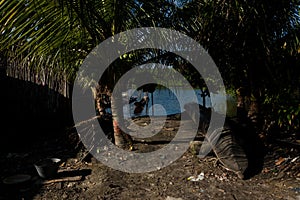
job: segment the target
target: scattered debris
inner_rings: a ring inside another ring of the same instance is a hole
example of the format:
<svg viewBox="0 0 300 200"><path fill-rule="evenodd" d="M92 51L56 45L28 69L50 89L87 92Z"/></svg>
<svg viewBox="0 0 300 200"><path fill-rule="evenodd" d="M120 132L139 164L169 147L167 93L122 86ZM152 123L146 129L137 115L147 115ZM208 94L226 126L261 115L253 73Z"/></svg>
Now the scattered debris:
<svg viewBox="0 0 300 200"><path fill-rule="evenodd" d="M215 174L215 178L216 178L220 181L228 181L227 174L225 173L221 174L223 175L219 175Z"/></svg>
<svg viewBox="0 0 300 200"><path fill-rule="evenodd" d="M184 200L182 198L178 198L167 196L166 200Z"/></svg>
<svg viewBox="0 0 300 200"><path fill-rule="evenodd" d="M49 158L41 160L40 161L34 164L34 166L36 169L40 177L48 179L46 178L49 178L54 177L57 173L59 167L61 163L61 159L57 158Z"/></svg>
<svg viewBox="0 0 300 200"><path fill-rule="evenodd" d="M194 177L196 176L191 176L186 180L193 181L200 181L204 180L204 174L202 171L198 176Z"/></svg>
<svg viewBox="0 0 300 200"><path fill-rule="evenodd" d="M198 155L202 144L204 142L200 141L191 141L189 145L189 149L192 154L194 155Z"/></svg>
<svg viewBox="0 0 300 200"><path fill-rule="evenodd" d="M291 164L292 163L298 160L300 156L298 156L294 158L291 160Z"/></svg>
<svg viewBox="0 0 300 200"><path fill-rule="evenodd" d="M49 180L43 181L43 184L48 184L62 182L68 182L81 181L83 178L83 176L76 176L72 177L68 177L56 179Z"/></svg>
<svg viewBox="0 0 300 200"><path fill-rule="evenodd" d="M286 158L281 157L277 160L276 161L275 165L277 165L277 166L281 164L288 159Z"/></svg>
<svg viewBox="0 0 300 200"><path fill-rule="evenodd" d="M166 129L164 130L170 131L174 131L176 129L173 127L168 127L163 129Z"/></svg>
<svg viewBox="0 0 300 200"><path fill-rule="evenodd" d="M11 153L1 152L1 172L0 199L92 199L96 198L101 199L157 199L172 200L195 199L253 199L253 195L258 199L300 199L299 183L300 179L300 154L297 148L282 147L277 145L272 146L268 145L268 150L263 168L263 172L247 181L238 179L231 171L225 171L223 167L213 154L200 159L188 151L179 159L167 167L150 173L135 174L122 172L113 169L99 162L95 162L93 157L81 161L86 152L85 149L77 149L69 148L70 144L65 140L54 138L49 138L46 145L40 142L22 153ZM165 129L150 139L139 140L137 152L149 152L159 148L163 148L176 133L180 123L172 118L165 127L176 127L174 131L167 131ZM59 166L58 174L50 180L45 180L39 177L33 165L37 161L46 157L60 157L63 161ZM31 175L31 179L16 185L7 185L12 181L5 178L15 174L26 174ZM139 118L141 125L148 118ZM203 139L199 135L196 140Z"/></svg>

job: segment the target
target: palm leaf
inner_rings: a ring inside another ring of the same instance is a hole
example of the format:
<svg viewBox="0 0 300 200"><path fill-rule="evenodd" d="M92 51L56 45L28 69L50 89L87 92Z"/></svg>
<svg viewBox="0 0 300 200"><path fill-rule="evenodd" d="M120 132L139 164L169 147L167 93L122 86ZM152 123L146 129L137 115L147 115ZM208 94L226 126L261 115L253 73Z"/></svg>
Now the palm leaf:
<svg viewBox="0 0 300 200"><path fill-rule="evenodd" d="M208 152L205 147L212 146L209 148L212 148L219 161L224 165L224 167L236 173L240 178L244 179L244 173L248 166L248 161L247 156L241 144L238 140L238 137L231 127L226 124L223 128L217 129L211 133L206 133L206 138L204 142L204 148L200 149L199 155L206 155L202 153ZM217 138L217 141L214 140Z"/></svg>
<svg viewBox="0 0 300 200"><path fill-rule="evenodd" d="M204 107L195 103L189 103L184 106L186 112L196 124L199 120L199 127L205 137L205 139L201 147L199 154L200 158L205 157L212 149L218 159L224 166L226 168L236 173L240 178L244 178L244 173L248 166L248 161L247 156L243 147L244 142L241 136L242 133L237 133L234 128L232 124L227 121L223 127L216 128L211 131L208 127L210 120L211 113L210 109ZM200 115L197 108L195 109L195 106L198 106L200 110ZM215 115L218 117L222 117L217 114Z"/></svg>

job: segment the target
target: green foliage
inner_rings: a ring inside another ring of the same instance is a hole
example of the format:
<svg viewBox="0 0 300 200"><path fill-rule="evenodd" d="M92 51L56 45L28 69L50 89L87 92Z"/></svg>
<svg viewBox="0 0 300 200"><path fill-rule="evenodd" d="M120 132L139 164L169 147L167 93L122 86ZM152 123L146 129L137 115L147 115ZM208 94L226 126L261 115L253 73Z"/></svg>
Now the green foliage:
<svg viewBox="0 0 300 200"><path fill-rule="evenodd" d="M284 1L279 0L271 1L245 1L237 0L231 1L199 0L197 1L192 1L183 8L186 12L192 11L191 17L196 21L194 36L208 51L213 58L219 68L227 88L236 88L243 87L247 88L248 98L258 100L261 118L265 120L275 121L284 130L299 129L298 112L299 108L300 98L295 98L293 91L299 90L300 84L300 56L299 51L300 47L299 42L300 33L299 29L300 15L300 0Z"/></svg>
<svg viewBox="0 0 300 200"><path fill-rule="evenodd" d="M36 0L32 1L24 0L0 0L0 51L11 52L16 51L23 59L26 64L30 59L30 64L38 70L47 67L54 69L55 73L65 73L70 81L74 80L77 71L83 60L94 47L109 37L123 31L138 27L155 26L169 28L182 32L198 41L210 54L219 68L227 88L232 88L230 93L241 86L247 88L249 95L259 100L265 118L276 122L284 129L290 130L299 128L299 98L295 98L294 94L300 88L300 45L299 41L300 33L299 0L248 1L242 0L223 1L217 0L204 0L178 1L160 0L155 2L140 0L99 0ZM145 50L138 52L131 52L122 56L119 60L115 62L107 72L112 79L102 79L104 85L114 86L113 84L121 75L134 66L152 62L156 62L171 65L188 79L194 87L205 87L203 80L190 64L170 53L157 50Z"/></svg>
<svg viewBox="0 0 300 200"><path fill-rule="evenodd" d="M263 102L264 108L264 116L265 116L268 123L275 122L278 127L283 131L292 131L292 132L300 130L300 101L299 103L300 95L299 90L292 88L288 89L284 88L280 88L282 89L276 90L278 91L276 95L270 96L266 96L264 103Z"/></svg>
<svg viewBox="0 0 300 200"><path fill-rule="evenodd" d="M138 10L140 7L135 0L122 1L106 0L101 1L91 0L78 1L64 0L53 1L39 0L32 1L24 0L13 0L9 1L0 1L0 51L10 51L17 46L18 54L22 54L26 56L22 62L26 62L28 59L35 60L39 60L51 57L64 71L72 81L78 68L81 64L83 60L92 49L102 41L119 32L135 27L139 26L138 18L134 15L133 10ZM43 67L38 63L42 64L45 62L33 62L36 68ZM144 14L144 11L140 11L139 14Z"/></svg>

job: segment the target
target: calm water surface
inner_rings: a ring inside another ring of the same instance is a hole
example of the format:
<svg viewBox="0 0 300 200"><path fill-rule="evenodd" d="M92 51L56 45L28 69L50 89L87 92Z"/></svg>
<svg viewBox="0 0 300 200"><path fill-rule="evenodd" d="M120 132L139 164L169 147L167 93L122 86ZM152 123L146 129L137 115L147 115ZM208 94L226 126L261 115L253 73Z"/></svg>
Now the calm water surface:
<svg viewBox="0 0 300 200"><path fill-rule="evenodd" d="M163 116L173 114L180 113L184 111L183 107L186 103L195 102L203 105L203 100L201 96L201 91L198 89L193 90L189 89L175 88L177 89L156 89L153 94L149 93L149 94L148 115L157 116ZM129 104L127 103L123 108L124 114L126 118L129 117L142 116L147 115L146 105L141 114L135 115L133 111L135 107L133 103ZM140 91L136 91L131 95L137 97L138 102L144 95L144 93ZM211 105L209 97L206 97L206 106L209 107ZM180 106L179 100L182 104L182 109ZM128 102L128 96L125 101L123 102ZM196 99L194 98L193 93L196 97ZM152 94L153 96L153 103L152 100ZM153 104L153 109L152 107Z"/></svg>

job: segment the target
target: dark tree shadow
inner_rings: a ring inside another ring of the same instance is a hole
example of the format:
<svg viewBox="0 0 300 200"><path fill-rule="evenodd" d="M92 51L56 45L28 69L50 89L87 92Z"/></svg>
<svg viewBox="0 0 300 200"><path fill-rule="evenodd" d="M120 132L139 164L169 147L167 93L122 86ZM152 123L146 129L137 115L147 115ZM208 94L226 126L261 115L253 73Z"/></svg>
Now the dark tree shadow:
<svg viewBox="0 0 300 200"><path fill-rule="evenodd" d="M34 166L34 163L41 159L50 157L56 157L65 160L76 156L78 152L74 147L68 143L68 136L66 133L67 128L73 125L71 109L71 100L52 90L48 87L17 79L5 76L5 74L1 74L0 80L1 102L1 116L0 163L0 188L5 188L0 190L0 199L33 199L35 195L40 192L41 185L36 182L40 179ZM32 178L21 184L7 184L3 180L18 174L26 174ZM73 175L77 173L83 175L88 173L85 171L80 171L76 172L68 172L72 174L63 173L62 176ZM56 104L55 109L50 109L52 102Z"/></svg>
<svg viewBox="0 0 300 200"><path fill-rule="evenodd" d="M262 171L264 163L264 158L266 154L266 148L256 132L256 131L250 120L248 118L240 117L238 118L237 118L226 120L230 125L235 133L237 133L233 136L236 137L239 144L243 149L246 155L248 161L248 165L243 174L245 180L249 179L258 174Z"/></svg>

